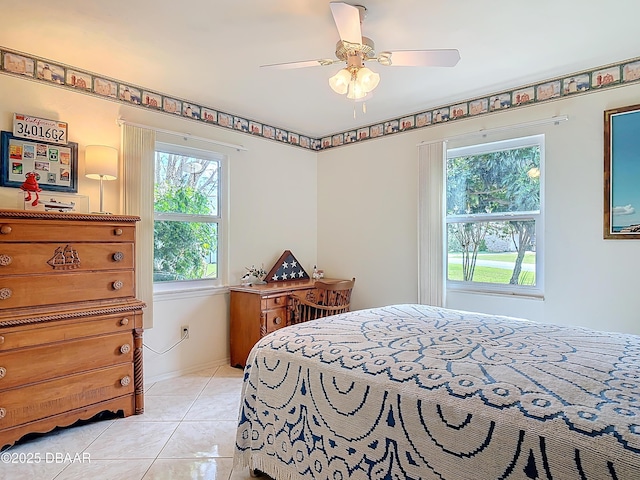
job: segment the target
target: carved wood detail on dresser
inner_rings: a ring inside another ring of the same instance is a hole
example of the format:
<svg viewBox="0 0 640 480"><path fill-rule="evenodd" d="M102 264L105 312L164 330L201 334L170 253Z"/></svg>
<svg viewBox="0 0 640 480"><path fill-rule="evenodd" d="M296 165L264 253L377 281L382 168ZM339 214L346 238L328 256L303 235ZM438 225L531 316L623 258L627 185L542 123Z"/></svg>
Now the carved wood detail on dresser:
<svg viewBox="0 0 640 480"><path fill-rule="evenodd" d="M45 433L59 426L68 426L81 419L88 419L103 411L122 412L125 416L144 413L142 349L142 309L145 304L135 298L135 227L138 217L129 216L0 210L0 448L11 445L28 433Z"/></svg>

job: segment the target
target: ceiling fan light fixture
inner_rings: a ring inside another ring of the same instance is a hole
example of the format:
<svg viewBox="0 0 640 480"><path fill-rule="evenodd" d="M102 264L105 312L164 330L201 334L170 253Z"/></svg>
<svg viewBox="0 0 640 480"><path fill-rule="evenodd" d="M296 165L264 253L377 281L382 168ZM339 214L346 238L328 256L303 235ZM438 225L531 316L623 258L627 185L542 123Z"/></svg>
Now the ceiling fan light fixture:
<svg viewBox="0 0 640 480"><path fill-rule="evenodd" d="M367 67L363 67L358 70L356 78L356 83L359 83L364 91L368 93L377 87L379 83L380 79L380 75L374 72Z"/></svg>
<svg viewBox="0 0 640 480"><path fill-rule="evenodd" d="M353 100L357 100L362 99L366 97L367 93L357 81L352 81L349 85L349 89L347 94L347 98Z"/></svg>
<svg viewBox="0 0 640 480"><path fill-rule="evenodd" d="M355 100L363 99L370 92L378 86L380 80L380 76L368 68L363 66L351 66L342 69L335 75L329 79L329 84L333 91L341 95L346 94L348 99Z"/></svg>
<svg viewBox="0 0 640 480"><path fill-rule="evenodd" d="M349 84L349 88L347 96L348 99L357 100L363 98L377 86L380 80L380 76L366 67L361 67L352 73L351 81Z"/></svg>
<svg viewBox="0 0 640 480"><path fill-rule="evenodd" d="M348 90L352 75L349 69L343 68L333 76L329 78L329 84L333 91L341 95L346 94Z"/></svg>
<svg viewBox="0 0 640 480"><path fill-rule="evenodd" d="M402 50L390 50L376 53L375 45L372 39L362 35L362 23L367 9L363 6L349 4L343 1L334 0L329 3L332 16L340 38L336 44L335 55L338 60L326 59L311 60L263 65L263 67L284 69L331 65L340 61L346 62L346 67L327 80L331 89L340 95L346 95L348 99L358 102L362 102L371 97L371 92L379 85L380 75L363 66L366 61L375 61L384 66L399 66L453 67L460 59L460 55L457 49Z"/></svg>

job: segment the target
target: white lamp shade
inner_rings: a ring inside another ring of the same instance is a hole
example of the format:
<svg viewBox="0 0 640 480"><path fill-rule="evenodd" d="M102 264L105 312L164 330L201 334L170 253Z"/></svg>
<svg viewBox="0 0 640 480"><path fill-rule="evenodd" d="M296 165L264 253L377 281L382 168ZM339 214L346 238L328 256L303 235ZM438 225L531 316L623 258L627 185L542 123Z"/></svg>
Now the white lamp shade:
<svg viewBox="0 0 640 480"><path fill-rule="evenodd" d="M88 145L85 151L85 176L91 179L116 180L118 168L118 150L112 147L96 145Z"/></svg>
<svg viewBox="0 0 640 480"><path fill-rule="evenodd" d="M338 73L329 79L329 84L333 91L339 94L343 94L347 93L348 87L351 80L351 73L346 69L341 69Z"/></svg>
<svg viewBox="0 0 640 480"><path fill-rule="evenodd" d="M347 96L348 99L355 100L359 100L364 98L368 93L365 91L357 80L350 82L349 89Z"/></svg>
<svg viewBox="0 0 640 480"><path fill-rule="evenodd" d="M360 84L361 88L367 93L371 91L376 88L379 83L380 79L380 75L365 67L358 69L357 75L356 82Z"/></svg>

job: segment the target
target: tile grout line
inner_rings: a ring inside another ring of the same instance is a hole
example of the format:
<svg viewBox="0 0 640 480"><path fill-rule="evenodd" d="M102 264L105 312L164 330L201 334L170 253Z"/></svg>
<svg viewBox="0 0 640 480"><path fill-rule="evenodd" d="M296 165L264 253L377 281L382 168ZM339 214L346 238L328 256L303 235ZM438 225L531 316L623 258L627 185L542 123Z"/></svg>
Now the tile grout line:
<svg viewBox="0 0 640 480"><path fill-rule="evenodd" d="M209 377L207 381L195 396L189 407L185 412L182 417L178 422L176 427L166 441L142 476L140 480L143 480L144 478L159 458L163 451L167 446L173 436L183 423L184 419L188 413L200 396L202 392L206 387L209 383L219 368L218 366L213 373Z"/></svg>

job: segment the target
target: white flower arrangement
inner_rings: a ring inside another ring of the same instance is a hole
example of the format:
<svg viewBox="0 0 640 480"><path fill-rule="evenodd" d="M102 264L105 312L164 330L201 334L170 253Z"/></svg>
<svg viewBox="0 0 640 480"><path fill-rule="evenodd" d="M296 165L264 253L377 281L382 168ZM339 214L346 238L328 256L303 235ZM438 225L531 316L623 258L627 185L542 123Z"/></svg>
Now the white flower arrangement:
<svg viewBox="0 0 640 480"><path fill-rule="evenodd" d="M255 267L253 264L250 268L246 267L244 268L248 271L243 275L242 279L245 280L251 278L249 277L254 277L258 279L259 281L263 281L267 273L262 266L259 268Z"/></svg>

